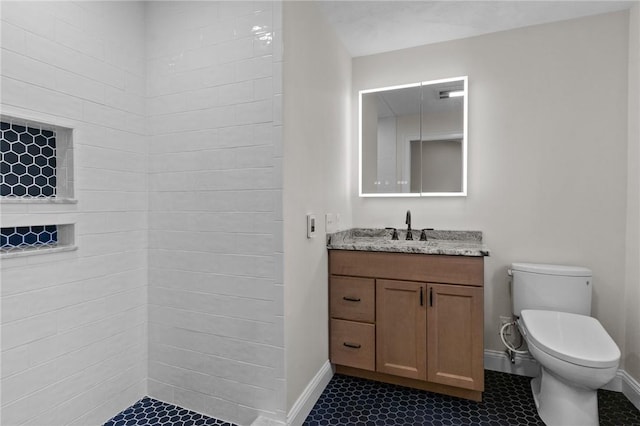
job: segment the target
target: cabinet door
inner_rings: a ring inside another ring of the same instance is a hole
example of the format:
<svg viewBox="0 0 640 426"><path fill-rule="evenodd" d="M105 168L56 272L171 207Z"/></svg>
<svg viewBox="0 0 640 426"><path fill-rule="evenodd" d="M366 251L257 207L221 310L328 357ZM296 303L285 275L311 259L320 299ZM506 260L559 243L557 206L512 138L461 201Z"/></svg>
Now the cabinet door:
<svg viewBox="0 0 640 426"><path fill-rule="evenodd" d="M436 284L428 284L428 312L427 316L428 324L428 381L453 386L482 391L484 387L483 352L483 289L476 287Z"/></svg>
<svg viewBox="0 0 640 426"><path fill-rule="evenodd" d="M376 371L414 379L426 380L426 284L413 282L385 280L376 280Z"/></svg>

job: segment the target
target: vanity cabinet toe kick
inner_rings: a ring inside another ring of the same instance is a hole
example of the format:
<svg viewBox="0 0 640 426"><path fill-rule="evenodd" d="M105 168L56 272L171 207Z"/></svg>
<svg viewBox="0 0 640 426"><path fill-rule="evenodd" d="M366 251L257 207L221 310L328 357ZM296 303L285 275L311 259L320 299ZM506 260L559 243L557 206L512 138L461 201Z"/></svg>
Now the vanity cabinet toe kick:
<svg viewBox="0 0 640 426"><path fill-rule="evenodd" d="M481 401L484 388L483 342L483 299L484 257L477 257L374 252L340 250L329 250L330 359L339 373Z"/></svg>

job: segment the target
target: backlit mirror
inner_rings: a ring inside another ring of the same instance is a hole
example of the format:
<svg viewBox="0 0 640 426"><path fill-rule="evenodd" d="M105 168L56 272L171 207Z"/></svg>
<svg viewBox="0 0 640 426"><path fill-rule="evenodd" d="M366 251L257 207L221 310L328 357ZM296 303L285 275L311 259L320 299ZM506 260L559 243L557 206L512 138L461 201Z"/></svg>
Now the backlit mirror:
<svg viewBox="0 0 640 426"><path fill-rule="evenodd" d="M359 103L360 133L360 196L368 197L385 196L466 196L467 142L467 77L454 78L361 91Z"/></svg>

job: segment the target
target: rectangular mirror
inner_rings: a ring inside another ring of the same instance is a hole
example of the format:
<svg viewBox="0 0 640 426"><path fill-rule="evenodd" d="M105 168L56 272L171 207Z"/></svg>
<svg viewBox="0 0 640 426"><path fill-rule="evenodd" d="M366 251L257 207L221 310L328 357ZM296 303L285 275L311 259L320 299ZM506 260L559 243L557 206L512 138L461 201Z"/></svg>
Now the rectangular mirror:
<svg viewBox="0 0 640 426"><path fill-rule="evenodd" d="M360 171L360 196L366 197L413 196L465 196L467 184L467 76L398 86L360 91L359 107Z"/></svg>

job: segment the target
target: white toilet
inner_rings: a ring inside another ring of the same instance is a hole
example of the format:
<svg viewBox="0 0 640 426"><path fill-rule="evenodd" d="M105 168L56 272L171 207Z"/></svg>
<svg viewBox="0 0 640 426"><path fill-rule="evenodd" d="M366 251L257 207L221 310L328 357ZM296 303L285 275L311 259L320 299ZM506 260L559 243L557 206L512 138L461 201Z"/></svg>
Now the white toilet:
<svg viewBox="0 0 640 426"><path fill-rule="evenodd" d="M580 267L524 263L513 263L511 267L513 312L517 319L518 326L527 343L530 353L541 365L540 375L532 380L531 385L538 413L547 426L599 425L598 413L597 390L615 377L621 354L616 344L597 320L591 317L592 272L588 269Z"/></svg>

